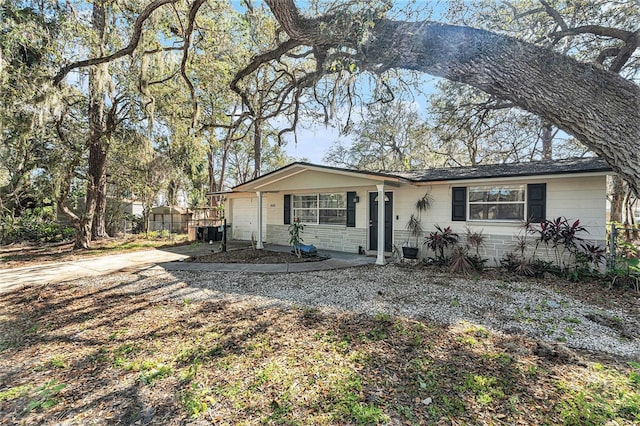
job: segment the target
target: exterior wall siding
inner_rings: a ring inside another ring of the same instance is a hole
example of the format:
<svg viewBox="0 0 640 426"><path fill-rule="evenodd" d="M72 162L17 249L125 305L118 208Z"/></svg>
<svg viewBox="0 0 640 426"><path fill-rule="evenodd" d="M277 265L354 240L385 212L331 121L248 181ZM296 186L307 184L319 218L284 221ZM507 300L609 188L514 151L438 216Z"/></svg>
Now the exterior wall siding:
<svg viewBox="0 0 640 426"><path fill-rule="evenodd" d="M485 247L480 250L481 256L490 259L488 265L495 265L505 253L515 251L518 237L524 233L521 221L477 221L451 222L451 188L455 186L467 186L499 184L514 184L547 183L546 218L563 216L570 220L580 219L582 225L587 227L589 232L582 235L585 239L603 245L606 237L605 212L606 176L570 176L554 177L542 176L538 178L448 182L422 186L386 186L384 190L393 192L393 244L400 249L408 240L415 245L415 239L410 237L405 225L414 210L415 202L428 191L433 200L431 207L423 213L421 220L426 234L419 238L418 246L422 245L428 233L435 230L434 225L449 226L463 238L467 227L475 231L482 231L486 238ZM357 253L359 246L368 249L369 217L369 193L377 191L376 186L364 179L340 179L320 173L315 173L278 182L278 188L270 187L263 197L264 215L263 220L266 225L265 241L269 243L289 245L288 225L283 224L284 194L302 194L355 191L360 199L356 206L356 227L348 228L343 226L309 225L305 226L303 237L305 243L324 249ZM233 197L231 197L226 217L233 217ZM432 252L423 247L419 256L434 256ZM544 249L540 248L537 254L543 257ZM237 198L247 198L247 193ZM255 195L249 197L255 201Z"/></svg>

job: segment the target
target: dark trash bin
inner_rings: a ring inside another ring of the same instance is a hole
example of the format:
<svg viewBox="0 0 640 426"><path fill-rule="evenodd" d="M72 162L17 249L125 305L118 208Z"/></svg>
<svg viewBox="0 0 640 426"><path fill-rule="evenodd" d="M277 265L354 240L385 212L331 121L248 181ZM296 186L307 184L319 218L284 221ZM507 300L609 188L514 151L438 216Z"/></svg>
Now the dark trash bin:
<svg viewBox="0 0 640 426"><path fill-rule="evenodd" d="M214 241L222 241L222 233L220 231L218 226L203 226L201 227L196 227L196 240L205 242Z"/></svg>

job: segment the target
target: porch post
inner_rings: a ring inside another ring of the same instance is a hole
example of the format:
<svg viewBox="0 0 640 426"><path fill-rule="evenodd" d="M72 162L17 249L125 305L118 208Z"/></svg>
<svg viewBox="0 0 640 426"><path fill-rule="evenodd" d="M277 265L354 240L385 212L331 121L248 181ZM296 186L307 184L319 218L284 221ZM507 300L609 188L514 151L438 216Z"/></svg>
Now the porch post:
<svg viewBox="0 0 640 426"><path fill-rule="evenodd" d="M384 184L377 185L378 195L377 194L378 202L378 225L377 229L378 233L377 243L377 252L376 265L384 265L385 263L384 251L385 245L385 197Z"/></svg>
<svg viewBox="0 0 640 426"><path fill-rule="evenodd" d="M256 249L264 249L263 243L262 228L263 219L262 214L263 196L262 192L258 191L256 192L258 204L258 224L257 234Z"/></svg>

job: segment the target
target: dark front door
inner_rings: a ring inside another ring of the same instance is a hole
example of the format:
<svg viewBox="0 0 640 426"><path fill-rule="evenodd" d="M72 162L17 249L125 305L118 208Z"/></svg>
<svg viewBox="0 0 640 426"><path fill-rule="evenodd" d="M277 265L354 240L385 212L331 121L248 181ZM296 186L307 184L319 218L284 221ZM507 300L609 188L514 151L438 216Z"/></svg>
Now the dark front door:
<svg viewBox="0 0 640 426"><path fill-rule="evenodd" d="M369 215L370 219L369 224L369 250L378 250L378 228L379 224L378 217L378 192L371 192L369 195ZM384 250L388 252L392 252L392 248L393 200L393 192L385 192L385 221L384 225L385 245Z"/></svg>

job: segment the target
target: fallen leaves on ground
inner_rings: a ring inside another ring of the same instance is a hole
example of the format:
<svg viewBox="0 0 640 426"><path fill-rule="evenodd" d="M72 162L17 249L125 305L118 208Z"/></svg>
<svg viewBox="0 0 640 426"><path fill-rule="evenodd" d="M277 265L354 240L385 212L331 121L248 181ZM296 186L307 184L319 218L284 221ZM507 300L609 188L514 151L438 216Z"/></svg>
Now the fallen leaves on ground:
<svg viewBox="0 0 640 426"><path fill-rule="evenodd" d="M630 425L640 421L640 363L597 355L561 350L518 335L497 335L476 324L465 322L447 326L378 314L374 317L299 308L251 307L238 303L180 300L162 297L163 289L146 283L145 274L118 274L118 280L89 282L77 281L64 284L22 288L0 295L0 424L52 424L56 423L137 424L327 424L603 424L609 421Z"/></svg>

